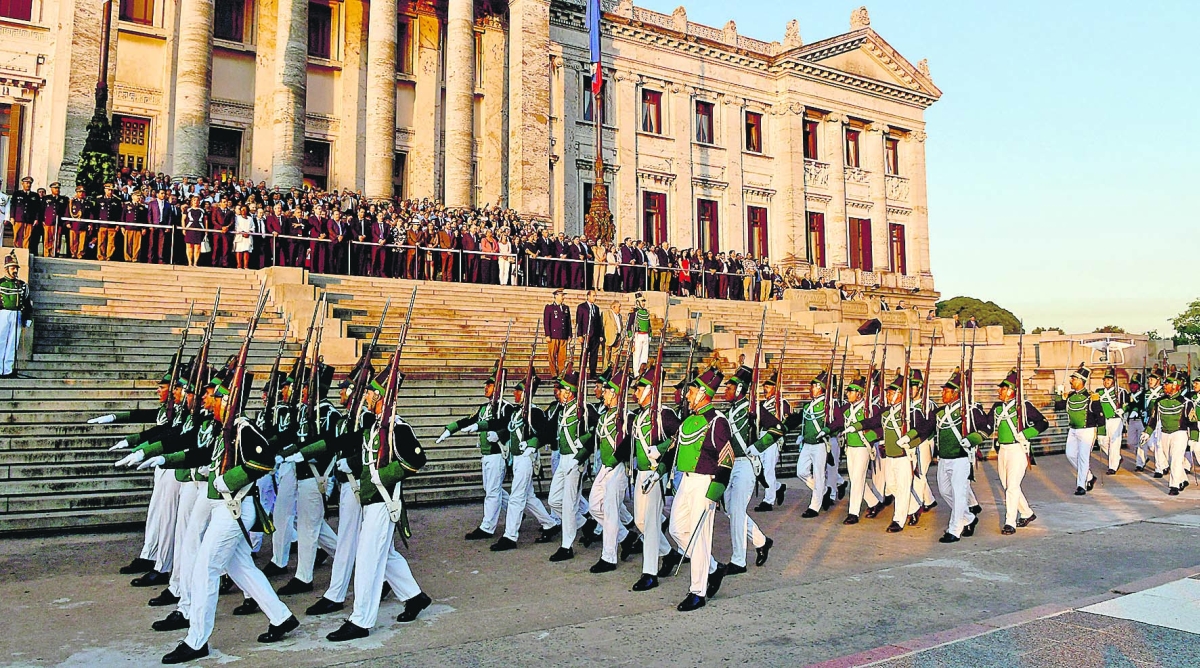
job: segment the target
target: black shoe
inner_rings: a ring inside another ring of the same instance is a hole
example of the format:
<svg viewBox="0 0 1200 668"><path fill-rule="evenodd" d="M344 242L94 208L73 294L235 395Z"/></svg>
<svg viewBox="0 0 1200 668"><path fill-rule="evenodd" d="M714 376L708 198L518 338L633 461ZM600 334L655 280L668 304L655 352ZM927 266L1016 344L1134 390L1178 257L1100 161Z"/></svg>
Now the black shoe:
<svg viewBox="0 0 1200 668"><path fill-rule="evenodd" d="M640 534L634 531L630 531L625 540L621 542L620 547L619 557L621 561L625 561L633 554L642 553L643 545Z"/></svg>
<svg viewBox="0 0 1200 668"><path fill-rule="evenodd" d="M1181 491L1186 488L1189 484L1188 480L1183 480L1185 481L1182 481L1179 488Z"/></svg>
<svg viewBox="0 0 1200 668"><path fill-rule="evenodd" d="M886 495L882 501L882 505L885 507L890 506L894 501L894 495Z"/></svg>
<svg viewBox="0 0 1200 668"><path fill-rule="evenodd" d="M588 547L602 537L596 534L595 530L598 524L593 518L589 518L580 529L578 534L580 538L581 542L584 547Z"/></svg>
<svg viewBox="0 0 1200 668"><path fill-rule="evenodd" d="M848 488L848 481L844 481L837 486L838 498L841 499L846 497L846 492Z"/></svg>
<svg viewBox="0 0 1200 668"><path fill-rule="evenodd" d="M962 532L962 536L969 537L973 536L975 529L979 522L979 518L977 515L970 524L963 528Z"/></svg>
<svg viewBox="0 0 1200 668"><path fill-rule="evenodd" d="M306 609L305 614L308 616L314 616L326 614L344 609L344 603L335 602L323 597Z"/></svg>
<svg viewBox="0 0 1200 668"><path fill-rule="evenodd" d="M294 577L276 591L278 596L286 596L304 593L309 593L313 591L313 584L310 582L306 583Z"/></svg>
<svg viewBox="0 0 1200 668"><path fill-rule="evenodd" d="M385 581L381 589L380 600L381 604L392 592L392 589L389 583Z"/></svg>
<svg viewBox="0 0 1200 668"><path fill-rule="evenodd" d="M928 512L938 506L938 502L935 500L928 504L923 506L923 511Z"/></svg>
<svg viewBox="0 0 1200 668"><path fill-rule="evenodd" d="M960 538L951 534L947 532L939 539L939 543L943 543L948 544L948 543L959 542Z"/></svg>
<svg viewBox="0 0 1200 668"><path fill-rule="evenodd" d="M851 525L859 523L860 520L858 515L849 514L843 521L843 525Z"/></svg>
<svg viewBox="0 0 1200 668"><path fill-rule="evenodd" d="M756 561L755 559L756 566L761 567L766 563L769 557L769 553L773 545L773 540L767 536L766 541L762 547L756 548Z"/></svg>
<svg viewBox="0 0 1200 668"><path fill-rule="evenodd" d="M404 623L408 623L416 620L420 612L424 610L430 606L432 602L431 598L422 591L419 594L405 601L405 609L397 616L397 622Z"/></svg>
<svg viewBox="0 0 1200 668"><path fill-rule="evenodd" d="M1135 468L1135 472L1143 472L1144 470L1144 466L1136 466Z"/></svg>
<svg viewBox="0 0 1200 668"><path fill-rule="evenodd" d="M322 566L329 558L329 553L322 548L318 548L316 552L314 563L314 568Z"/></svg>
<svg viewBox="0 0 1200 668"><path fill-rule="evenodd" d="M254 614L260 611L260 608L256 601L252 598L246 598L243 603L233 609L232 614L236 616L245 616Z"/></svg>
<svg viewBox="0 0 1200 668"><path fill-rule="evenodd" d="M1001 532L1004 535L1012 535L1016 533L1016 528L1010 525L1005 524Z"/></svg>
<svg viewBox="0 0 1200 668"><path fill-rule="evenodd" d="M358 626L347 620L343 624L338 630L330 633L326 636L327 640L333 642L343 642L368 637L370 632L369 630Z"/></svg>
<svg viewBox="0 0 1200 668"><path fill-rule="evenodd" d="M1168 493L1168 495L1175 496L1179 495L1179 489L1175 487L1170 487Z"/></svg>
<svg viewBox="0 0 1200 668"><path fill-rule="evenodd" d="M982 506L978 504L969 507L968 509L971 513L975 515L979 515L982 511Z"/></svg>
<svg viewBox="0 0 1200 668"><path fill-rule="evenodd" d="M769 512L773 511L773 505L766 502L767 501L762 501L752 509L756 512Z"/></svg>
<svg viewBox="0 0 1200 668"><path fill-rule="evenodd" d="M561 533L561 525L556 525L548 529L541 529L541 533L537 539L535 539L535 543L539 543L539 544L551 542Z"/></svg>
<svg viewBox="0 0 1200 668"><path fill-rule="evenodd" d="M802 513L801 518L814 518L819 515L818 511L811 508L808 508Z"/></svg>
<svg viewBox="0 0 1200 668"><path fill-rule="evenodd" d="M1117 471L1116 469L1108 468L1106 472L1107 475L1114 475L1118 472Z"/></svg>
<svg viewBox="0 0 1200 668"><path fill-rule="evenodd" d="M269 625L268 631L258 636L257 640L261 643L273 643L281 640L290 632L298 628L299 623L296 617L292 615L281 624L277 626L275 625Z"/></svg>
<svg viewBox="0 0 1200 668"><path fill-rule="evenodd" d="M1161 472L1156 471L1153 476L1155 479L1159 479L1163 478L1163 473Z"/></svg>
<svg viewBox="0 0 1200 668"><path fill-rule="evenodd" d="M574 558L573 548L568 548L560 547L548 560L552 562L559 562L569 560Z"/></svg>
<svg viewBox="0 0 1200 668"><path fill-rule="evenodd" d="M705 598L689 593L687 597L677 606L677 610L683 612L692 611L705 606L706 603Z"/></svg>
<svg viewBox="0 0 1200 668"><path fill-rule="evenodd" d="M263 574L269 578L288 573L288 568L278 566L271 560L262 570Z"/></svg>
<svg viewBox="0 0 1200 668"><path fill-rule="evenodd" d="M917 526L919 521L919 513L915 513L908 515L907 526Z"/></svg>
<svg viewBox="0 0 1200 668"><path fill-rule="evenodd" d="M497 542L490 546L490 551L497 552L511 550L517 548L517 543L511 539L502 536Z"/></svg>
<svg viewBox="0 0 1200 668"><path fill-rule="evenodd" d="M465 535L465 540L484 540L493 538L494 534L483 531L481 528L477 528Z"/></svg>
<svg viewBox="0 0 1200 668"><path fill-rule="evenodd" d="M882 512L884 508L884 504L881 502L874 506L869 506L865 514L866 518L872 519L878 516Z"/></svg>
<svg viewBox="0 0 1200 668"><path fill-rule="evenodd" d="M183 663L209 656L209 649L207 643L198 649L193 649L184 642L181 642L176 648L162 657L162 663L167 665Z"/></svg>
<svg viewBox="0 0 1200 668"><path fill-rule="evenodd" d="M723 579L727 571L727 565L718 563L716 570L709 574L706 594L706 598L710 598L716 595L720 588Z"/></svg>
<svg viewBox="0 0 1200 668"><path fill-rule="evenodd" d="M780 484L777 493L777 500L775 505L783 505L784 495L786 491L786 484Z"/></svg>
<svg viewBox="0 0 1200 668"><path fill-rule="evenodd" d="M152 570L131 581L131 585L135 587L146 587L166 585L169 581L170 577L170 573L162 573Z"/></svg>
<svg viewBox="0 0 1200 668"><path fill-rule="evenodd" d="M1036 514L1032 514L1026 518L1018 518L1017 523L1017 528L1023 528L1034 522L1037 518Z"/></svg>
<svg viewBox="0 0 1200 668"><path fill-rule="evenodd" d="M171 593L169 589L164 589L159 595L149 600L148 605L152 607L159 607L176 604L179 600L179 597Z"/></svg>
<svg viewBox="0 0 1200 668"><path fill-rule="evenodd" d="M596 574L611 572L616 570L617 564L608 562L602 559L601 559L589 569L591 573Z"/></svg>
<svg viewBox="0 0 1200 668"><path fill-rule="evenodd" d="M154 631L162 632L180 630L189 628L190 624L180 611L177 610L172 612L164 619L153 622L151 626Z"/></svg>
<svg viewBox="0 0 1200 668"><path fill-rule="evenodd" d="M219 591L219 595L225 595L231 593L235 590L235 586L231 578L227 575L222 575L220 580Z"/></svg>
<svg viewBox="0 0 1200 668"><path fill-rule="evenodd" d="M154 568L155 564L154 560L143 559L139 557L134 559L127 565L120 568L119 573L123 575L139 574L148 572Z"/></svg>
<svg viewBox="0 0 1200 668"><path fill-rule="evenodd" d="M638 592L643 591L647 591L658 586L658 579L656 575L647 574L643 574L633 586L632 591Z"/></svg>
<svg viewBox="0 0 1200 668"><path fill-rule="evenodd" d="M1086 484L1086 491L1092 491L1094 487L1096 479L1095 476L1090 476Z"/></svg>
<svg viewBox="0 0 1200 668"><path fill-rule="evenodd" d="M821 510L824 511L830 509L834 505L834 501L832 499L832 489L827 488L823 497L821 505Z"/></svg>
<svg viewBox="0 0 1200 668"><path fill-rule="evenodd" d="M675 550L672 550L662 558L662 564L657 573L657 577L669 577L673 575L676 567L681 563L683 556L681 553Z"/></svg>
<svg viewBox="0 0 1200 668"><path fill-rule="evenodd" d="M747 572L747 568L733 563L729 563L726 567L725 571L725 575L728 576L742 574Z"/></svg>
<svg viewBox="0 0 1200 668"><path fill-rule="evenodd" d="M1076 491L1073 493L1077 496L1083 496L1087 493L1083 487L1077 487Z"/></svg>
<svg viewBox="0 0 1200 668"><path fill-rule="evenodd" d="M1170 466L1167 466L1163 471L1163 475L1165 476L1169 476L1170 472Z"/></svg>
<svg viewBox="0 0 1200 668"><path fill-rule="evenodd" d="M903 526L897 522L893 521L889 525L886 530L889 533L898 533L903 531Z"/></svg>

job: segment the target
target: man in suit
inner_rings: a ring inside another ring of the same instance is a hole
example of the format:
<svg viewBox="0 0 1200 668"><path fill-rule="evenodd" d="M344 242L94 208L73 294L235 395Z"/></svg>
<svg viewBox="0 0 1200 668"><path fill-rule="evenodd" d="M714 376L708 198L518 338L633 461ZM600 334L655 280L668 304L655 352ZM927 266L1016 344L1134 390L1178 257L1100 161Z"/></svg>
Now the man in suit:
<svg viewBox="0 0 1200 668"><path fill-rule="evenodd" d="M605 338L604 322L599 308L595 303L596 290L588 290L586 294L586 300L578 305L576 313L576 332L581 348L586 346L588 352L589 370L590 376L595 377L599 349Z"/></svg>
<svg viewBox="0 0 1200 668"><path fill-rule="evenodd" d="M229 200L223 197L211 211L211 227L213 231L211 235L211 244L212 248L211 265L215 267L228 267L231 250L231 236L230 231L235 223L235 212L229 208Z"/></svg>
<svg viewBox="0 0 1200 668"><path fill-rule="evenodd" d="M621 312L621 301L613 300L609 308L604 310L602 316L604 337L603 341L604 347L603 353L606 369L616 362L616 354L621 347L624 318Z"/></svg>
<svg viewBox="0 0 1200 668"><path fill-rule="evenodd" d="M621 277L621 290L624 292L632 292L635 284L635 276L633 264L634 260L634 256L630 238L625 238L622 243L619 252L620 263L619 274Z"/></svg>
<svg viewBox="0 0 1200 668"><path fill-rule="evenodd" d="M561 288L555 290L553 294L553 303L545 305L543 317L543 328L547 341L547 356L551 376L557 378L565 369L567 353L567 343L571 335L571 320L569 308L563 303L564 292Z"/></svg>
<svg viewBox="0 0 1200 668"><path fill-rule="evenodd" d="M461 238L461 247L464 252L462 255L462 267L463 269L462 282L473 283L477 282L478 273L479 255L475 254L478 249L478 243L477 230L473 224L469 229L464 229Z"/></svg>
<svg viewBox="0 0 1200 668"><path fill-rule="evenodd" d="M349 247L350 235L349 227L340 210L333 209L327 227L328 236L331 241L329 256L329 271L333 273L347 273L347 255Z"/></svg>
<svg viewBox="0 0 1200 668"><path fill-rule="evenodd" d="M567 244L566 249L566 253L567 257L570 261L566 263L569 277L568 287L577 290L584 289L584 284L586 252L586 247L580 238L576 237Z"/></svg>
<svg viewBox="0 0 1200 668"><path fill-rule="evenodd" d="M309 244L310 256L310 271L314 273L325 273L327 260L329 256L329 221L322 206L316 206L308 219L308 226L309 236L311 240Z"/></svg>
<svg viewBox="0 0 1200 668"><path fill-rule="evenodd" d="M371 242L370 253L370 275L381 279L386 276L386 265L388 254L386 246L390 240L391 234L391 228L378 214L369 226L369 234L367 240Z"/></svg>
<svg viewBox="0 0 1200 668"><path fill-rule="evenodd" d="M174 228L178 223L174 208L167 198L167 190L159 189L156 194L156 198L151 202L149 209L149 220L151 224L156 225L171 226L172 229L150 228L148 235L148 262L159 264L169 263L169 257L170 251L168 241L174 233Z"/></svg>

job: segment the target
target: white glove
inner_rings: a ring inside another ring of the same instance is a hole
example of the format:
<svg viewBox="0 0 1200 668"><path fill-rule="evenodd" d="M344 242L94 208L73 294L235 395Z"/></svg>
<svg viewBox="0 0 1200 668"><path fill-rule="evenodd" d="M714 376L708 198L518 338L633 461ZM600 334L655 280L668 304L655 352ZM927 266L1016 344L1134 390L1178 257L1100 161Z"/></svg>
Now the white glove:
<svg viewBox="0 0 1200 668"><path fill-rule="evenodd" d="M498 433L494 431L488 431L486 437L487 441L491 443L498 443L500 439Z"/></svg>
<svg viewBox="0 0 1200 668"><path fill-rule="evenodd" d="M348 460L343 458L338 460L336 466L338 470L344 473L350 475L355 474L350 465Z"/></svg>
<svg viewBox="0 0 1200 668"><path fill-rule="evenodd" d="M278 465L284 463L284 458L280 455L277 454L275 457L275 464Z"/></svg>
<svg viewBox="0 0 1200 668"><path fill-rule="evenodd" d="M161 456L155 456L142 462L142 463L138 465L137 470L142 470L153 467L156 468L162 466L166 461L165 457Z"/></svg>
<svg viewBox="0 0 1200 668"><path fill-rule="evenodd" d="M1015 436L1015 442L1025 447L1029 447L1030 443L1028 439L1023 432L1017 432Z"/></svg>
<svg viewBox="0 0 1200 668"><path fill-rule="evenodd" d="M117 462L113 465L118 468L132 466L141 462L145 457L145 452L142 450L136 450Z"/></svg>
<svg viewBox="0 0 1200 668"><path fill-rule="evenodd" d="M897 445L902 448L907 448L911 441L910 437L908 435L904 435L897 439Z"/></svg>
<svg viewBox="0 0 1200 668"><path fill-rule="evenodd" d="M303 462L305 460L305 456L301 452L297 452L283 459L284 462L299 463Z"/></svg>
<svg viewBox="0 0 1200 668"><path fill-rule="evenodd" d="M856 427L852 424L847 426L846 426L844 430L844 434L852 434L858 431Z"/></svg>
<svg viewBox="0 0 1200 668"><path fill-rule="evenodd" d="M974 447L966 437L959 439L960 446L964 449L971 449Z"/></svg>
<svg viewBox="0 0 1200 668"><path fill-rule="evenodd" d="M478 432L479 428L478 423L473 423L460 430L461 433L468 434L472 434Z"/></svg>
<svg viewBox="0 0 1200 668"><path fill-rule="evenodd" d="M370 476L372 483L378 487L383 487L379 471L374 467L370 467Z"/></svg>
<svg viewBox="0 0 1200 668"><path fill-rule="evenodd" d="M106 414L108 415L103 415L92 418L86 421L89 424L105 424L109 423L114 422L116 418L116 414Z"/></svg>
<svg viewBox="0 0 1200 668"><path fill-rule="evenodd" d="M1123 418L1124 416L1124 410L1120 408L1117 408L1115 412L1116 417L1119 418Z"/></svg>
<svg viewBox="0 0 1200 668"><path fill-rule="evenodd" d="M1143 432L1140 437L1139 441L1139 445L1144 445L1151 439L1148 433Z"/></svg>
<svg viewBox="0 0 1200 668"><path fill-rule="evenodd" d="M196 475L199 477L207 478L211 470L209 466L202 466L196 468Z"/></svg>
<svg viewBox="0 0 1200 668"><path fill-rule="evenodd" d="M130 445L127 439L123 439L113 446L108 449L109 452L128 449Z"/></svg>
<svg viewBox="0 0 1200 668"><path fill-rule="evenodd" d="M435 444L439 444L443 442L448 439L451 434L448 429L444 429L441 435L436 440Z"/></svg>
<svg viewBox="0 0 1200 668"><path fill-rule="evenodd" d="M221 475L214 478L214 487L218 492L226 494L231 493L231 491Z"/></svg>
<svg viewBox="0 0 1200 668"><path fill-rule="evenodd" d="M24 326L25 328L29 328L33 325L33 321L32 320L28 320L24 322Z"/></svg>

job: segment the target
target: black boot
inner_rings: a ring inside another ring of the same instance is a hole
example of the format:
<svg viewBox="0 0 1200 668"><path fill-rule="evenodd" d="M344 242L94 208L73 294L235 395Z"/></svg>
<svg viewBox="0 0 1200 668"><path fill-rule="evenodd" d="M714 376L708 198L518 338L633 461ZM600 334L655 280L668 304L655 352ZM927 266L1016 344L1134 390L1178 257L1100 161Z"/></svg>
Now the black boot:
<svg viewBox="0 0 1200 668"><path fill-rule="evenodd" d="M775 506L776 505L782 506L784 499L784 495L787 489L785 484L780 484L776 496L777 498Z"/></svg>
<svg viewBox="0 0 1200 668"><path fill-rule="evenodd" d="M131 585L135 587L146 587L166 585L169 581L170 573L161 573L155 570L151 570L143 575L131 581Z"/></svg>
<svg viewBox="0 0 1200 668"><path fill-rule="evenodd" d="M821 507L822 511L827 510L833 506L834 502L832 498L832 494L833 490L831 488L827 488L825 492L824 496L822 500Z"/></svg>
<svg viewBox="0 0 1200 668"><path fill-rule="evenodd" d="M647 574L643 574L633 586L632 591L638 592L652 589L658 586L658 579L655 575Z"/></svg>
<svg viewBox="0 0 1200 668"><path fill-rule="evenodd" d="M483 531L481 528L477 528L465 535L465 540L483 540L492 538L494 534Z"/></svg>
<svg viewBox="0 0 1200 668"><path fill-rule="evenodd" d="M272 643L280 641L290 632L296 629L299 625L297 618L293 615L279 625L269 625L268 631L258 636L257 640L261 643Z"/></svg>
<svg viewBox="0 0 1200 668"><path fill-rule="evenodd" d="M159 607L176 604L179 600L179 597L171 593L169 589L164 589L159 595L149 600L148 605L152 607Z"/></svg>
<svg viewBox="0 0 1200 668"><path fill-rule="evenodd" d="M542 528L539 536L534 542L539 544L546 543L553 541L557 536L561 534L561 525L556 525L548 529Z"/></svg>
<svg viewBox="0 0 1200 668"><path fill-rule="evenodd" d="M963 528L962 532L962 536L967 537L973 536L975 529L979 522L978 516L977 515L970 524Z"/></svg>
<svg viewBox="0 0 1200 668"><path fill-rule="evenodd" d="M323 597L315 603L307 608L305 614L309 616L314 616L326 614L344 609L344 603L335 602Z"/></svg>
<svg viewBox="0 0 1200 668"><path fill-rule="evenodd" d="M769 552L773 546L773 540L767 536L766 541L762 547L756 548L756 559L755 564L759 567L763 566L767 561L769 556Z"/></svg>
<svg viewBox="0 0 1200 668"><path fill-rule="evenodd" d="M903 530L903 526L897 522L893 521L889 525L886 530L889 533L898 533Z"/></svg>
<svg viewBox="0 0 1200 668"><path fill-rule="evenodd" d="M506 551L514 549L517 547L517 543L511 539L502 536L497 542L490 546L490 551L497 552L502 551Z"/></svg>
<svg viewBox="0 0 1200 668"><path fill-rule="evenodd" d="M382 603L385 598L392 593L392 589L389 583L384 582L382 588L381 587L380 602Z"/></svg>
<svg viewBox="0 0 1200 668"><path fill-rule="evenodd" d="M259 612L260 608L256 601L252 598L246 598L243 603L233 609L232 614L236 616L247 616Z"/></svg>
<svg viewBox="0 0 1200 668"><path fill-rule="evenodd" d="M819 515L818 511L811 508L807 508L799 517L808 519L809 518L814 518Z"/></svg>
<svg viewBox="0 0 1200 668"><path fill-rule="evenodd" d="M689 593L687 597L677 606L677 611L686 612L695 610L704 606L706 602L704 597L701 597L691 593Z"/></svg>
<svg viewBox="0 0 1200 668"><path fill-rule="evenodd" d="M318 548L315 557L314 564L314 568L322 566L326 562L330 556L328 552L321 548Z"/></svg>
<svg viewBox="0 0 1200 668"><path fill-rule="evenodd" d="M706 592L706 598L711 598L719 591L722 581L727 571L727 565L718 563L716 570L708 576L708 584Z"/></svg>
<svg viewBox="0 0 1200 668"><path fill-rule="evenodd" d="M642 545L641 536L635 532L630 532L627 536L625 540L621 542L619 557L621 561L625 561L633 554L642 552Z"/></svg>
<svg viewBox="0 0 1200 668"><path fill-rule="evenodd" d="M559 562L569 560L574 558L573 548L568 548L560 547L548 560L552 562Z"/></svg>
<svg viewBox="0 0 1200 668"><path fill-rule="evenodd" d="M1078 496L1082 496L1086 495L1086 490L1082 487L1077 487L1076 492L1075 490L1074 495Z"/></svg>
<svg viewBox="0 0 1200 668"><path fill-rule="evenodd" d="M764 500L754 507L754 512L769 512L773 511L773 506Z"/></svg>
<svg viewBox="0 0 1200 668"><path fill-rule="evenodd" d="M733 563L729 563L725 569L725 575L728 576L736 575L745 573L748 569L744 566L741 566Z"/></svg>
<svg viewBox="0 0 1200 668"><path fill-rule="evenodd" d="M209 656L209 649L207 643L198 649L193 649L184 642L180 642L180 644L172 651L162 657L162 663L167 665L183 663Z"/></svg>
<svg viewBox="0 0 1200 668"><path fill-rule="evenodd" d="M601 537L595 533L595 529L598 523L590 517L581 528L578 535L579 535L581 542L584 547L588 547Z"/></svg>
<svg viewBox="0 0 1200 668"><path fill-rule="evenodd" d="M614 571L617 569L617 564L605 561L602 558L589 569L591 573L596 574L606 573Z"/></svg>
<svg viewBox="0 0 1200 668"><path fill-rule="evenodd" d="M859 516L851 514L846 517L843 521L843 525L851 525L859 523Z"/></svg>
<svg viewBox="0 0 1200 668"><path fill-rule="evenodd" d="M235 586L231 578L227 575L222 575L220 579L219 592L220 595L224 595L234 592Z"/></svg>
<svg viewBox="0 0 1200 668"><path fill-rule="evenodd" d="M406 623L416 620L421 611L429 607L432 602L431 598L423 592L405 601L405 610L397 616L397 622Z"/></svg>
<svg viewBox="0 0 1200 668"><path fill-rule="evenodd" d="M179 610L171 612L166 618L152 623L152 630L161 632L180 630L189 628L190 623Z"/></svg>
<svg viewBox="0 0 1200 668"><path fill-rule="evenodd" d="M278 596L286 596L304 593L309 593L313 591L313 584L310 582L304 582L294 577L276 591Z"/></svg>
<svg viewBox="0 0 1200 668"><path fill-rule="evenodd" d="M278 566L271 560L262 570L263 574L269 578L288 573L288 568Z"/></svg>
<svg viewBox="0 0 1200 668"><path fill-rule="evenodd" d="M959 537L954 535L947 532L943 534L943 535L939 540L940 543L948 544L949 543L957 542L961 539Z"/></svg>
<svg viewBox="0 0 1200 668"><path fill-rule="evenodd" d="M1034 522L1037 518L1036 514L1032 514L1026 518L1018 518L1017 523L1017 528L1023 528Z"/></svg>
<svg viewBox="0 0 1200 668"><path fill-rule="evenodd" d="M120 568L119 573L123 575L139 574L148 572L154 568L155 564L154 560L143 559L139 557L134 559L127 565Z"/></svg>
<svg viewBox="0 0 1200 668"><path fill-rule="evenodd" d="M662 558L662 564L657 573L657 577L671 577L674 573L674 569L679 565L683 558L682 554L676 550L672 550Z"/></svg>
<svg viewBox="0 0 1200 668"><path fill-rule="evenodd" d="M370 632L366 629L357 626L349 621L345 621L341 627L337 630L328 634L326 637L330 642L343 642L356 639L368 637Z"/></svg>

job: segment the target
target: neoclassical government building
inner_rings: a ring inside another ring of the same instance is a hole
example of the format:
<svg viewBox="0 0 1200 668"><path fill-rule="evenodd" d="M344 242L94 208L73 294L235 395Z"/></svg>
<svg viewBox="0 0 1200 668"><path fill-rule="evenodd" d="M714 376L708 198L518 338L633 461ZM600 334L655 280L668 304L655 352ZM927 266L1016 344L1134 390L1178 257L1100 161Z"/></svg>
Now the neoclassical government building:
<svg viewBox="0 0 1200 668"><path fill-rule="evenodd" d="M510 206L568 232L580 231L595 180L596 121L618 235L666 241L675 246L747 251L820 269L861 271L865 282L931 290L927 218L924 110L941 96L924 61L913 65L874 31L865 7L851 13L846 33L805 44L797 20L786 23L782 41L763 41L741 34L732 21L718 28L690 22L683 6L668 15L633 6L630 0L603 3L603 105L593 105L584 4L570 0L114 0L108 77L121 166L191 177L240 177L287 187L302 184L361 190L369 196L431 197L458 206L493 202ZM6 192L26 173L42 185L55 179L71 184L91 113L101 51L100 0L0 0L0 160Z"/></svg>

